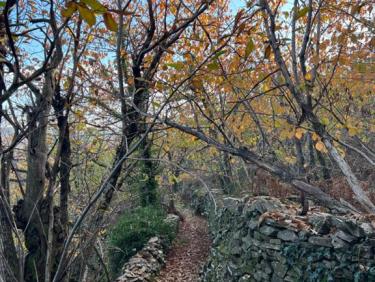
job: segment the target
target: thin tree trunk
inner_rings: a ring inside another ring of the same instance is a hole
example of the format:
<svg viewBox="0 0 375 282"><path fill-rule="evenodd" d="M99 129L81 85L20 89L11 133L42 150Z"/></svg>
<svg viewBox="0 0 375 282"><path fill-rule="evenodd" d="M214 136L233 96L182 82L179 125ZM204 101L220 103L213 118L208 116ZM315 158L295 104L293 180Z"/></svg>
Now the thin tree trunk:
<svg viewBox="0 0 375 282"><path fill-rule="evenodd" d="M294 138L295 142L297 159L297 163L298 175L300 176L304 174L305 173L305 169L304 167L305 161L304 157L303 152L302 140L298 139L299 138ZM308 211L309 207L308 200L304 191L300 191L300 201L302 209L300 213L300 215L306 215Z"/></svg>

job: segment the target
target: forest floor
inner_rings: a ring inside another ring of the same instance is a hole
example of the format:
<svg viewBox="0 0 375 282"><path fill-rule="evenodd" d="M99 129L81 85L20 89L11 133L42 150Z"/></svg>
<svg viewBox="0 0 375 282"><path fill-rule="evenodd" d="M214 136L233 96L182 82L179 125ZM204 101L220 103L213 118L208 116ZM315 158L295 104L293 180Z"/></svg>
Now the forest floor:
<svg viewBox="0 0 375 282"><path fill-rule="evenodd" d="M194 215L189 212L184 211L185 220L180 223L180 227L171 249L168 253L165 266L155 280L157 282L166 282L170 281L179 282L197 282L199 278L199 273L207 258L209 253L211 243L209 235L207 221L202 217Z"/></svg>

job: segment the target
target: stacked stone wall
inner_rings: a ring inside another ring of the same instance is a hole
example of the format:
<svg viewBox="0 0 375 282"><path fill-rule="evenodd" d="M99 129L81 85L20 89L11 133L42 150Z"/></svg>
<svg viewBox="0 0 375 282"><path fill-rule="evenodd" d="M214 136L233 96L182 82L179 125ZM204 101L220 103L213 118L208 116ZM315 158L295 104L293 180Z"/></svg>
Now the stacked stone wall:
<svg viewBox="0 0 375 282"><path fill-rule="evenodd" d="M223 207L213 216L209 219L213 240L213 244L210 258L202 273L202 281L243 281L375 281L375 263L374 258L375 236L374 222L371 217L360 216L342 216L325 213L316 208L306 216L298 216L298 206L282 203L277 199L268 197L241 198L225 198Z"/></svg>

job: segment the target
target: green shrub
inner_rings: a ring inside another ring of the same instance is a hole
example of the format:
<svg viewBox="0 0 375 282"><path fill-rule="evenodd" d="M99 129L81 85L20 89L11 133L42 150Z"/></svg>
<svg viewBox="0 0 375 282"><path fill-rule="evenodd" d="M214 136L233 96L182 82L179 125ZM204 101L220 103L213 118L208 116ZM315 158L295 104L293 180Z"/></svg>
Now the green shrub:
<svg viewBox="0 0 375 282"><path fill-rule="evenodd" d="M174 230L172 226L164 222L166 215L165 211L161 208L156 206L139 207L131 212L123 215L109 233L109 254L111 273L115 276L119 275L123 264L133 255L142 248L149 239L154 236L165 238L166 242L169 243L173 240L176 230Z"/></svg>

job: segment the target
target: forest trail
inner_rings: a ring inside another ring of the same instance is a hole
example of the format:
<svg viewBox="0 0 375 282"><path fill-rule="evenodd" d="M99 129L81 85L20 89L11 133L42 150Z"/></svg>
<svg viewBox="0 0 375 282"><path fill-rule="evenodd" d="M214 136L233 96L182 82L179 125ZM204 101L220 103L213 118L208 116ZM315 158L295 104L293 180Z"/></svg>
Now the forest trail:
<svg viewBox="0 0 375 282"><path fill-rule="evenodd" d="M184 211L185 220L180 223L180 227L178 233L170 251L167 256L165 266L155 280L157 282L166 282L170 281L179 282L197 282L199 277L199 272L208 257L211 243L208 231L207 221L203 218Z"/></svg>

